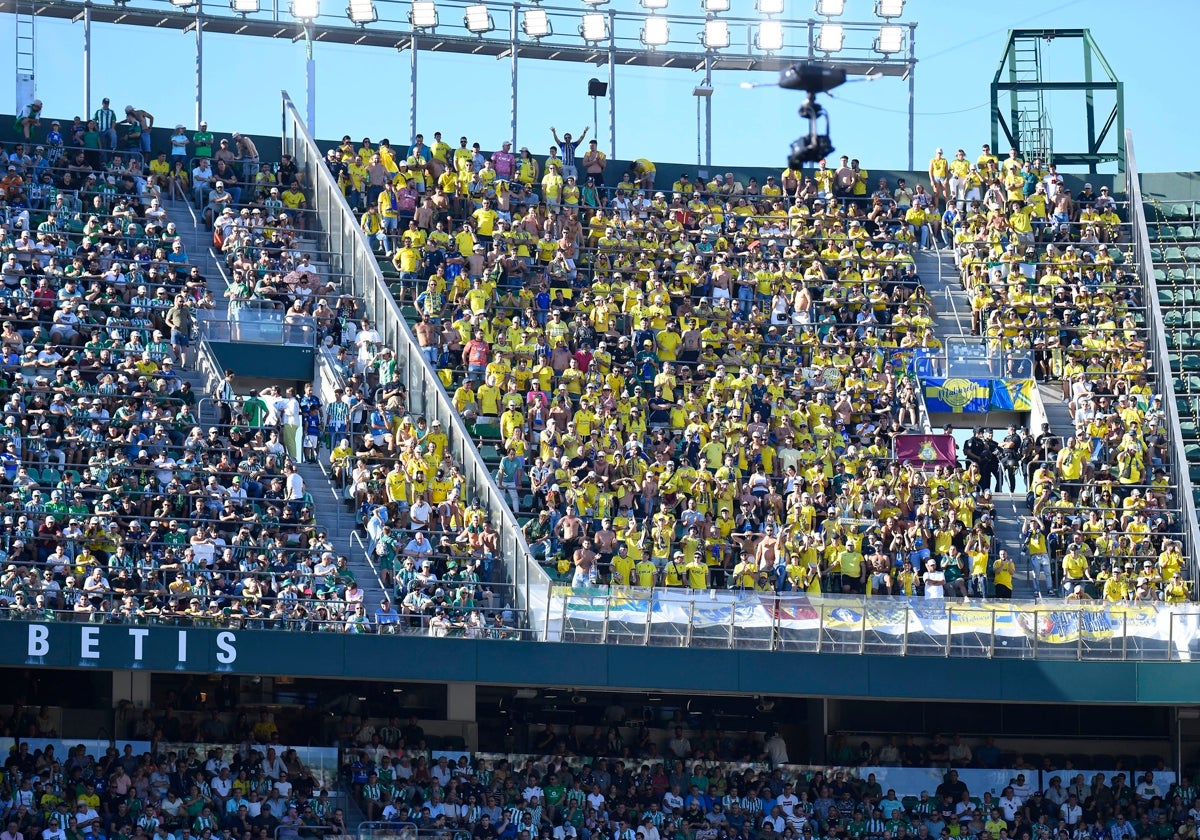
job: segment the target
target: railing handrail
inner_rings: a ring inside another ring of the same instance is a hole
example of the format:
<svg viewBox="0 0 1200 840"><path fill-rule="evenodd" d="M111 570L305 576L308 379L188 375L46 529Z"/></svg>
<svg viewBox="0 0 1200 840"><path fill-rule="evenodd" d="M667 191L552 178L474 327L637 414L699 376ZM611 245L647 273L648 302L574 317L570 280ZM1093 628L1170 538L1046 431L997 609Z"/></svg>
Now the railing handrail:
<svg viewBox="0 0 1200 840"><path fill-rule="evenodd" d="M306 160L313 189L320 182L335 205L330 212L337 212L341 217L343 234L348 232L350 247L356 251L365 275L360 278L368 292L366 297L392 321L389 325L378 324L384 336L396 335L407 345L405 371L411 385L415 374L420 385L419 389L409 388L410 400L425 402L432 391L432 407L427 403L421 407L427 415L437 414L452 433L451 441L475 466L476 496L482 496L499 531L512 541L504 557L512 582L517 585L524 581L525 589L515 588L530 615L531 574L548 582L545 572L531 560L524 535L501 490L492 477L461 417L455 410L433 367L420 351L420 347L397 303L392 296L364 232L340 188L333 182L319 149L287 92L282 90L282 148L297 160L300 145L311 151L312 161Z"/></svg>
<svg viewBox="0 0 1200 840"><path fill-rule="evenodd" d="M1192 584L1200 584L1200 564L1195 553L1200 547L1200 526L1188 472L1188 460L1182 434L1179 415L1171 387L1172 378L1166 332L1151 263L1148 230L1144 217L1144 206L1134 150L1132 130L1125 131L1127 193L1130 199L1130 211L1135 237L1135 250L1140 250L1142 258L1137 260L1137 269L1144 285L1145 304L1148 308L1147 329L1150 335L1155 364L1153 368L1157 373L1156 389L1170 430L1170 467L1172 482L1180 496L1179 504L1185 519L1181 529L1185 544L1185 555L1189 560Z"/></svg>

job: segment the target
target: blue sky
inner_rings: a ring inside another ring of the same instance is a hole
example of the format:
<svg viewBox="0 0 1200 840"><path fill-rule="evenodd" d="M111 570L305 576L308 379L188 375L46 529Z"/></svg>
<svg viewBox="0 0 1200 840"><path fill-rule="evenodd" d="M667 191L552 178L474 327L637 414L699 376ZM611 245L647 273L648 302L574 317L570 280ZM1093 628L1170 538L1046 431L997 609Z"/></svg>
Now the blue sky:
<svg viewBox="0 0 1200 840"><path fill-rule="evenodd" d="M989 86L1009 28L1088 27L1125 88L1126 125L1133 130L1141 171L1200 170L1194 149L1200 121L1186 77L1169 75L1193 51L1200 6L1196 0L1160 0L1137 7L1124 0L1009 0L1003 3L909 0L904 20L917 21L916 162L921 169L937 145L975 150L990 137ZM216 131L278 132L278 89L287 88L303 112L305 87L304 44L211 35L205 41L205 115ZM99 24L94 28L93 97L147 108L164 124L193 122L193 35ZM317 44L317 135L408 139L408 55L389 50ZM509 64L485 57L421 54L418 93L419 131L466 134L487 148L496 147L509 131ZM617 72L617 156L688 162L697 158L696 101L691 92L701 76L686 69L619 68ZM713 79L713 164L780 165L801 127L796 113L801 95L771 88L740 89L742 81L773 82L774 74L723 73ZM839 152L859 157L865 167L903 168L907 161L907 83L894 78L844 86L825 102L832 116L832 135ZM550 142L549 125L576 132L592 122L592 101L585 96L587 79L606 74L593 66L526 61L520 67L518 144L543 152ZM38 91L48 114L69 116L82 111L82 25L44 19L38 23ZM1080 145L1084 120L1082 98L1059 94L1048 102L1058 148ZM1046 60L1056 78L1073 81L1081 71L1057 42L1047 47ZM873 0L847 0L846 19L870 19ZM786 0L786 16L802 19L812 16L811 0ZM0 43L13 44L13 17L0 15ZM670 11L695 15L699 0L671 0ZM0 90L0 112L13 113L14 95L11 83ZM752 14L753 0L733 0L733 14ZM601 148L607 148L607 114L601 101ZM342 0L326 0L326 11L341 10ZM618 8L634 8L634 0L613 0Z"/></svg>

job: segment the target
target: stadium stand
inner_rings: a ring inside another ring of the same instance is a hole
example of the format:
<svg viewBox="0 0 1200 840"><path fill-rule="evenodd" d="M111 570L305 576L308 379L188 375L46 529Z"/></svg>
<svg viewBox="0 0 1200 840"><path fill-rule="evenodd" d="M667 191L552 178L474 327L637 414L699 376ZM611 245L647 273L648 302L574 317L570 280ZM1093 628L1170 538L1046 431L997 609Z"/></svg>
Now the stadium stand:
<svg viewBox="0 0 1200 840"><path fill-rule="evenodd" d="M427 734L418 719L341 717L334 748L291 749L270 712L209 715L198 725L189 715L148 710L129 716L135 744L151 744L140 752L122 738L103 751L44 738L14 748L3 767L14 788L3 813L9 837L135 839L301 837L360 836L539 838L671 837L680 840L761 840L780 837L888 840L911 837L1054 838L1101 840L1189 837L1195 822L1197 788L1190 771L1180 778L1157 755L1022 754L986 738L974 741L958 736L852 738L841 732L830 737L828 764L817 768L789 762L787 743L778 731L744 733L691 728L684 719L658 726L597 725L588 732L547 724L531 728L532 754L467 753L453 741ZM16 707L13 716L38 729L33 710ZM226 739L207 743L186 739L208 731Z"/></svg>
<svg viewBox="0 0 1200 840"><path fill-rule="evenodd" d="M1162 406L1152 388L1145 333L1146 309L1141 282L1125 254L1130 233L1107 186L1095 193L1089 183L1075 196L1062 188L1061 178L1016 165L982 197L955 214L956 258L971 299L973 330L1002 348L1033 351L1037 378L1060 384L1072 427L1036 436L1025 453L1031 509L1022 533L1034 567L1035 587L1107 600L1187 600L1189 595L1179 537L1176 492L1167 479L1168 447ZM975 166L997 170L995 159L982 157Z"/></svg>
<svg viewBox="0 0 1200 840"><path fill-rule="evenodd" d="M1144 300L1121 246L1129 232L1107 190L1068 195L1054 171L985 154L969 163L961 150L946 167L951 200L943 208L922 187L875 181L853 160L743 186L730 174L697 184L683 176L667 191L640 190L636 173L581 187L535 165L518 172L507 150L487 158L476 145L418 144L405 155L345 138L326 160L356 206L410 324L519 514L534 552L556 578L569 582L913 594L946 577L953 595L1012 595L1012 572L997 565L992 480L1000 493L1004 469L974 463L931 478L891 460L890 437L922 421L905 351L941 348L933 327L934 303L915 272L914 253L943 246L953 252L971 299L972 325L996 349L1030 353L1042 381L1061 381L1078 434L1015 436L1009 473L1022 464L1047 547L1034 535L1035 592L1112 600L1186 599L1173 493L1162 470L1166 449L1143 355L1123 352L1144 345ZM1068 552L1075 531L1086 536L1077 552Z"/></svg>
<svg viewBox="0 0 1200 840"><path fill-rule="evenodd" d="M328 296L330 285L317 283L312 243L301 240L292 216L303 216L303 199L290 189L298 182L286 159L259 165L253 144L239 135L217 141L205 130L172 139L173 164L163 152L146 165L126 122L116 123L117 142L103 149L96 126L50 124L43 141L5 148L0 227L4 369L4 558L0 592L8 617L365 632L377 623L402 625L388 604L368 612L347 557L336 557L297 470L303 459L314 459L323 428L311 428L315 396L275 390L241 395L196 393L192 345L205 319L252 304L287 310L285 322L300 330L333 328L323 314L332 302L352 313L353 302ZM219 268L207 259L210 242L185 234L194 227L188 197L212 234L212 244L229 256L236 283L228 293ZM452 590L454 607L500 634L501 623L471 609L484 595L465 580ZM207 168L209 155L227 181L205 184L188 173ZM276 183L285 183L282 200L270 197ZM239 151L238 170L232 169L231 141ZM252 287L240 286L243 270L255 278ZM190 260L185 242L200 252Z"/></svg>

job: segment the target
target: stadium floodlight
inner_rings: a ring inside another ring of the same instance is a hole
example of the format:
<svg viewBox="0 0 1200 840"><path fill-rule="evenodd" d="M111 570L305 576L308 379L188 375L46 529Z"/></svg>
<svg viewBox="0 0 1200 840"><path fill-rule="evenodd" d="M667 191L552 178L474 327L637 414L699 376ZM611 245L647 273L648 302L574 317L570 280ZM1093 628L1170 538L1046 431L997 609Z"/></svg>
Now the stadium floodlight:
<svg viewBox="0 0 1200 840"><path fill-rule="evenodd" d="M486 4L474 4L466 7L464 15L464 25L469 32L479 35L495 30L494 22Z"/></svg>
<svg viewBox="0 0 1200 840"><path fill-rule="evenodd" d="M169 0L174 7L182 9L187 9L196 5L196 0Z"/></svg>
<svg viewBox="0 0 1200 840"><path fill-rule="evenodd" d="M826 23L819 28L817 48L823 52L828 53L840 52L844 44L844 30L842 24Z"/></svg>
<svg viewBox="0 0 1200 840"><path fill-rule="evenodd" d="M701 42L706 50L718 50L728 48L730 44L730 32L728 22L723 20L712 19L706 21L701 38Z"/></svg>
<svg viewBox="0 0 1200 840"><path fill-rule="evenodd" d="M292 0L290 7L290 14L298 20L303 21L310 22L316 19L319 14L319 0Z"/></svg>
<svg viewBox="0 0 1200 840"><path fill-rule="evenodd" d="M759 23L756 39L757 48L765 52L776 52L783 48L784 39L783 28L780 21L768 20Z"/></svg>
<svg viewBox="0 0 1200 840"><path fill-rule="evenodd" d="M431 30L437 27L439 23L437 8L434 0L413 0L409 14L409 22L414 29L421 30Z"/></svg>
<svg viewBox="0 0 1200 840"><path fill-rule="evenodd" d="M586 5L595 7L606 4L611 0L582 0Z"/></svg>
<svg viewBox="0 0 1200 840"><path fill-rule="evenodd" d="M640 5L647 10L655 11L667 9L668 4L668 0L640 0Z"/></svg>
<svg viewBox="0 0 1200 840"><path fill-rule="evenodd" d="M880 28L879 36L876 40L874 47L877 52L888 55L902 51L904 44L904 27L895 25L885 25Z"/></svg>
<svg viewBox="0 0 1200 840"><path fill-rule="evenodd" d="M904 10L905 0L877 0L875 8L875 14L879 17L886 19L890 19L901 16Z"/></svg>
<svg viewBox="0 0 1200 840"><path fill-rule="evenodd" d="M706 13L715 13L728 12L731 7L731 0L702 0L701 6Z"/></svg>
<svg viewBox="0 0 1200 840"><path fill-rule="evenodd" d="M608 16L602 13L589 13L582 16L579 31L580 35L585 42L592 43L602 42L610 39Z"/></svg>
<svg viewBox="0 0 1200 840"><path fill-rule="evenodd" d="M554 34L551 23L546 11L538 6L524 10L522 21L522 29L526 36L536 39L542 38Z"/></svg>
<svg viewBox="0 0 1200 840"><path fill-rule="evenodd" d="M757 12L766 15L775 15L782 14L784 10L784 0L757 0L755 6Z"/></svg>
<svg viewBox="0 0 1200 840"><path fill-rule="evenodd" d="M815 9L817 14L823 17L833 17L842 15L845 10L845 0L817 0Z"/></svg>
<svg viewBox="0 0 1200 840"><path fill-rule="evenodd" d="M667 18L652 15L645 18L640 37L641 42L647 47L652 48L666 45L669 40L669 24Z"/></svg>
<svg viewBox="0 0 1200 840"><path fill-rule="evenodd" d="M351 22L360 26L378 21L378 13L373 0L349 0L349 4L346 11L348 17Z"/></svg>
<svg viewBox="0 0 1200 840"><path fill-rule="evenodd" d="M243 15L252 14L257 14L260 10L260 0L231 0L230 7L233 12Z"/></svg>

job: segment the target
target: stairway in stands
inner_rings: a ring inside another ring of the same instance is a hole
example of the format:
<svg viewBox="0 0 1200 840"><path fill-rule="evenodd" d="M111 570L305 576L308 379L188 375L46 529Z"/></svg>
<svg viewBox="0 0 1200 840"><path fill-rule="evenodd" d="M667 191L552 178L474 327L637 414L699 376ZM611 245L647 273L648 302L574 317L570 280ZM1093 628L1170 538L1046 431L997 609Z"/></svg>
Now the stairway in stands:
<svg viewBox="0 0 1200 840"><path fill-rule="evenodd" d="M328 451L322 453L321 464L303 464L300 468L307 492L312 495L316 520L319 526L325 529L336 553L348 557L350 569L363 592L367 615L372 617L384 592L379 584L377 571L366 558L363 547L364 533L355 538L356 513L342 500L340 492L329 479ZM224 296L227 282L220 266L220 256L212 247L212 233L204 228L201 215L187 202L175 200L163 203L170 219L174 221L191 263L197 265L214 293L218 308L210 316L216 320L228 319L228 301ZM205 399L199 419L203 426L216 424L219 418L214 402ZM181 377L190 382L196 394L205 395L205 383L193 367ZM312 264L323 277L329 277L330 271L326 258L317 257Z"/></svg>
<svg viewBox="0 0 1200 840"><path fill-rule="evenodd" d="M949 338L971 334L971 309L969 297L963 288L951 249L943 248L937 251L917 251L915 257L918 273L935 306L934 329L936 335L944 344ZM996 510L993 558L1000 548L1005 548L1016 564L1017 572L1013 584L1013 597L1019 599L1032 599L1034 595L1029 559L1022 554L1021 527L1026 514L1024 483L1019 481L1016 493L993 493ZM956 423L956 429L967 430L957 436L960 450L971 427L986 421L979 415L963 415ZM1056 421L1057 413L1049 417L1055 434L1071 434L1070 420L1065 406L1058 400L1067 422ZM1053 409L1046 395L1048 386L1042 386L1043 401L1047 403L1047 413ZM1003 440L1003 430L996 429L996 440Z"/></svg>

